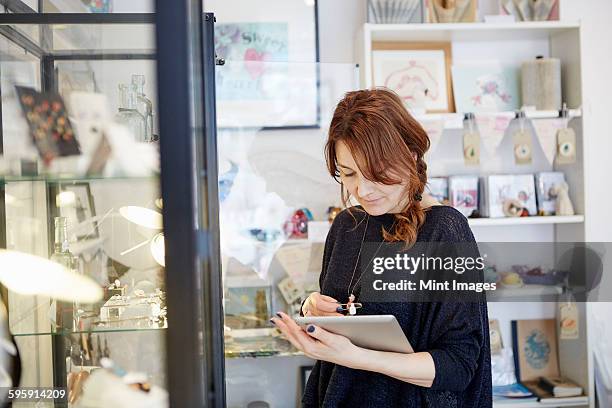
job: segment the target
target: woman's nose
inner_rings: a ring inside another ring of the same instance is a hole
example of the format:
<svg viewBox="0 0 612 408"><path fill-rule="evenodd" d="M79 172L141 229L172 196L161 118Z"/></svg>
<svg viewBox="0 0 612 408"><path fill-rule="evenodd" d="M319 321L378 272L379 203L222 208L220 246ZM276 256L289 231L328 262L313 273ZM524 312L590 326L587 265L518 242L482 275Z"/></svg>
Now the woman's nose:
<svg viewBox="0 0 612 408"><path fill-rule="evenodd" d="M359 181L357 185L357 195L360 197L364 197L371 193L373 190L372 182L364 177L360 177Z"/></svg>

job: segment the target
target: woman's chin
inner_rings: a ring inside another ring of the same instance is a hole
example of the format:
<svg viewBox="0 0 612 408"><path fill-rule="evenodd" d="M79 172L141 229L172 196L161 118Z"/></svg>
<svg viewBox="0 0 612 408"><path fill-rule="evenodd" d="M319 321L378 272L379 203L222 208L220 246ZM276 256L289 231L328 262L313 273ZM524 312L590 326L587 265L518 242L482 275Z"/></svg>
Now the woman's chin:
<svg viewBox="0 0 612 408"><path fill-rule="evenodd" d="M385 206L380 204L367 203L363 202L365 203L360 203L366 212L372 216L375 216L382 215L388 212L388 210Z"/></svg>

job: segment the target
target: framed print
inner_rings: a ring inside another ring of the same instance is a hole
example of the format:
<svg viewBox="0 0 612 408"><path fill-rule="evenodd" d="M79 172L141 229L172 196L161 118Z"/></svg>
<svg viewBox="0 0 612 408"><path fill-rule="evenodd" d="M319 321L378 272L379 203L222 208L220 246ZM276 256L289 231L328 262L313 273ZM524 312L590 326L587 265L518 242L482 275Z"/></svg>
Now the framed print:
<svg viewBox="0 0 612 408"><path fill-rule="evenodd" d="M215 75L217 108L217 123L219 128L263 128L270 129L319 127L318 57L317 12L317 1L307 2L300 0L265 0L258 2L247 0L211 0L206 2L206 12L215 12L215 50L217 57L225 61L224 65L217 66Z"/></svg>
<svg viewBox="0 0 612 408"><path fill-rule="evenodd" d="M512 330L514 352L515 366L517 378L520 382L537 380L541 377L555 377L559 376L559 368L557 348L557 342L556 323L555 319L535 319L533 320L515 320L511 322Z"/></svg>
<svg viewBox="0 0 612 408"><path fill-rule="evenodd" d="M374 86L380 86L388 88L396 92L402 99L408 109L424 109L428 112L454 112L450 70L451 62L451 48L450 43L414 43L392 42L374 42L372 46L373 82Z"/></svg>
<svg viewBox="0 0 612 408"><path fill-rule="evenodd" d="M520 108L519 67L506 65L494 61L486 62L465 64L452 67L452 76L455 104L457 112L467 113L515 111Z"/></svg>
<svg viewBox="0 0 612 408"><path fill-rule="evenodd" d="M271 286L258 286L256 287L227 287L225 297L225 324L232 329L243 329L264 328L270 325L269 320L272 309L271 301L272 297Z"/></svg>
<svg viewBox="0 0 612 408"><path fill-rule="evenodd" d="M490 218L507 217L507 211L503 210L508 201L518 201L517 205L520 205L531 216L537 215L536 193L533 174L516 174L514 175L490 175L485 178L485 192L486 196L485 201L487 204L484 209L484 213Z"/></svg>
<svg viewBox="0 0 612 408"><path fill-rule="evenodd" d="M58 197L56 199L56 205L58 206L60 215L67 218L69 234L75 236L77 240L89 239L99 237L97 222L86 222L93 219L96 214L94 202L89 183L85 182L80 183L66 184L62 184L60 190Z"/></svg>
<svg viewBox="0 0 612 408"><path fill-rule="evenodd" d="M306 385L309 377L314 367L314 366L310 365L308 366L301 366L300 368L301 390L300 390L302 395L304 391L306 389Z"/></svg>

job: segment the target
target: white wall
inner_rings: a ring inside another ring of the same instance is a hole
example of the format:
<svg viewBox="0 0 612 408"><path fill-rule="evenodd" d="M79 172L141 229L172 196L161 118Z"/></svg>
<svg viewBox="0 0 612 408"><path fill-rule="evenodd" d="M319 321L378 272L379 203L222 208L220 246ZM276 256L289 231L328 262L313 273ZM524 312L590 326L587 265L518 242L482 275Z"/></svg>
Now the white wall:
<svg viewBox="0 0 612 408"><path fill-rule="evenodd" d="M612 241L612 219L609 215L610 202L612 202L612 191L606 177L612 173L612 116L609 112L610 100L612 93L612 81L607 79L612 71L612 51L602 47L602 41L611 35L609 19L612 14L612 2L605 0L594 0L587 2L576 0L561 0L562 4L561 14L563 19L573 21L579 18L582 22L582 66L584 115L585 195L585 241ZM366 20L366 0L319 0L319 19L320 61L325 62L343 62L356 61L354 35L356 31ZM278 133L270 137L265 144L288 143L286 138L292 138L292 143L302 140L307 147L306 139L314 135L309 132L300 133L290 132L286 134ZM612 312L612 304L597 303L591 306L591 311L601 314ZM311 144L308 150L312 156L316 156L318 146ZM488 240L495 240L494 236L483 230L478 232L485 238L491 235ZM599 337L596 331L590 335L589 341L594 341ZM287 363L285 372L297 371ZM520 232L529 234L529 230L522 228ZM612 264L608 254L607 265Z"/></svg>
<svg viewBox="0 0 612 408"><path fill-rule="evenodd" d="M612 2L605 0L590 0L588 3L580 0L563 0L561 10L562 18L581 20L582 34L581 42L582 54L582 62L584 126L585 222L585 242L612 242L612 217L610 217L610 204L612 200L612 191L610 187L609 176L612 172L612 116L609 111L612 82L610 75L612 71L612 51L606 42L612 33L609 20L612 15ZM612 320L600 318L612 314L612 303L599 302L588 305L591 313L590 323L600 322L592 325L589 341L595 346L600 342L609 340L604 335L612 328ZM601 287L610 287L612 280L612 253L604 255L604 283ZM612 355L599 355L600 362L606 365L609 373L612 368ZM612 390L612 384L607 384L608 388Z"/></svg>

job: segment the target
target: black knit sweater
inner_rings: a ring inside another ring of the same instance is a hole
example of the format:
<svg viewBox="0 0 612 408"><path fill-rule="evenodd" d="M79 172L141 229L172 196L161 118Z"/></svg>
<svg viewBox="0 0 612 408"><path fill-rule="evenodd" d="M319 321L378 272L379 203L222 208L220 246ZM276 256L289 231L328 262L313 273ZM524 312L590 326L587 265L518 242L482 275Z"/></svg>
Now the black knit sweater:
<svg viewBox="0 0 612 408"><path fill-rule="evenodd" d="M479 408L492 406L489 332L486 301L463 303L364 303L358 314L391 314L395 316L415 351L427 351L433 356L436 372L432 387L426 388L410 384L379 373L352 369L324 361L317 361L308 381L302 401L304 407L402 407ZM351 215L346 209L336 217L326 240L320 284L321 293L346 303L347 290L361 243L366 222L361 222L365 215L363 211L353 210ZM446 206L433 206L427 211L425 221L418 234L417 241L426 242L474 242L474 238L465 217L453 208ZM392 227L394 216L390 214L379 216L370 216L365 242L382 242L382 226L388 230ZM359 300L359 284L354 292Z"/></svg>

